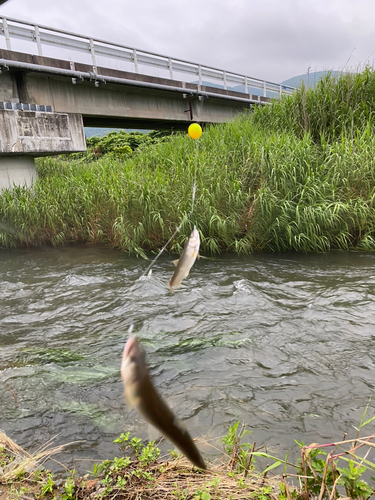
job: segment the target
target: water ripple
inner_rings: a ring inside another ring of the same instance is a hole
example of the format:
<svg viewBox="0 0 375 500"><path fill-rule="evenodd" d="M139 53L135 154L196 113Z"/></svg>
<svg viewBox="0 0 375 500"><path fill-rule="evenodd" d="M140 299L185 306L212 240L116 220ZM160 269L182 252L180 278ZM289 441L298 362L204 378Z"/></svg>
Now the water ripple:
<svg viewBox="0 0 375 500"><path fill-rule="evenodd" d="M34 449L59 433L58 443L85 439L69 449L64 459L79 470L86 471L90 464L83 462L74 463L74 457L100 460L118 453L112 441L125 429L147 438L147 426L135 411L125 406L119 368L122 351L131 324L145 347L151 373L160 391L194 434L216 437L225 433L229 424L241 419L249 426L257 443L267 443L281 451L293 446L295 439L307 441L332 440L357 425L375 385L375 300L374 256L369 254L345 253L322 255L254 255L247 258L229 257L198 261L181 287L172 295L167 284L173 270L168 257L158 259L151 276L143 277L147 262L100 248L66 248L0 252L0 383L0 426L22 446Z"/></svg>

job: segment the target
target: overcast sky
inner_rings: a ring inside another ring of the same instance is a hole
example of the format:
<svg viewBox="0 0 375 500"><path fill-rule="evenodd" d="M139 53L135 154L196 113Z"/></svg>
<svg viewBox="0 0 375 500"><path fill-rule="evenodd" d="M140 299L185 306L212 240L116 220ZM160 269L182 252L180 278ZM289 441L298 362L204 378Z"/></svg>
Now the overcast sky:
<svg viewBox="0 0 375 500"><path fill-rule="evenodd" d="M0 7L0 15L33 22L183 59L275 82L280 82L294 76L315 70L355 68L374 63L375 57L375 0L163 0L10 0Z"/></svg>

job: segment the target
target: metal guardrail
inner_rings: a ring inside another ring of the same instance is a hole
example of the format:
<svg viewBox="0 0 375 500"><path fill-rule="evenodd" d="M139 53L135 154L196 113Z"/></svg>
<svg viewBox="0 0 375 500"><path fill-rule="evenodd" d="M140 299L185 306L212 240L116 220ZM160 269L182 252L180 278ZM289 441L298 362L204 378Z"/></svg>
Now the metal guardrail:
<svg viewBox="0 0 375 500"><path fill-rule="evenodd" d="M135 73L139 73L140 67L145 66L166 70L172 81L175 72L196 76L201 87L205 78L209 78L218 82L224 89L228 89L228 84L243 85L245 94L249 94L249 89L260 89L264 97L268 97L267 93L271 93L273 97L292 93L295 88L215 68L129 47L123 45L81 35L16 19L1 17L0 22L0 36L4 37L7 50L12 50L12 39L18 39L32 43L38 55L43 56L43 46L52 46L61 49L72 50L91 55L94 74L98 74L97 57L102 56L109 59L131 63Z"/></svg>

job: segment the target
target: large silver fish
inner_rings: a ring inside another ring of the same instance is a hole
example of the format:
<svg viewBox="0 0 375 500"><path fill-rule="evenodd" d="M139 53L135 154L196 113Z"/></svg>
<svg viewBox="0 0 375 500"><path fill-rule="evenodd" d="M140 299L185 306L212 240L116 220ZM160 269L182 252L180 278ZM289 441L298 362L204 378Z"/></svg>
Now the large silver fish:
<svg viewBox="0 0 375 500"><path fill-rule="evenodd" d="M195 226L188 240L185 245L184 249L179 259L174 261L176 269L169 283L170 289L173 294L174 287L180 286L182 280L188 276L190 270L199 254L200 239L198 231Z"/></svg>
<svg viewBox="0 0 375 500"><path fill-rule="evenodd" d="M121 374L124 385L125 396L128 403L136 408L146 421L153 425L158 430L170 441L197 467L202 469L206 469L206 465L192 439L187 431L179 422L177 418L158 393L155 388L150 378L144 352L134 337L131 337L127 342L124 349L121 368Z"/></svg>

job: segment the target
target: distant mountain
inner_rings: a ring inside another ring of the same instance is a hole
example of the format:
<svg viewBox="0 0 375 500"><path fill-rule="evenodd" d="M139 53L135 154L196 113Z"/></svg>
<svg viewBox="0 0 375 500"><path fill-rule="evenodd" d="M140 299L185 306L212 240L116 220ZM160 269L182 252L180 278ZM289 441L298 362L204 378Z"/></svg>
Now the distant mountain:
<svg viewBox="0 0 375 500"><path fill-rule="evenodd" d="M282 82L280 83L293 87L300 87L303 81L307 87L315 87L319 80L320 79L329 73L333 76L338 76L343 72L332 70L328 71L324 71L312 72L301 75L296 76Z"/></svg>

